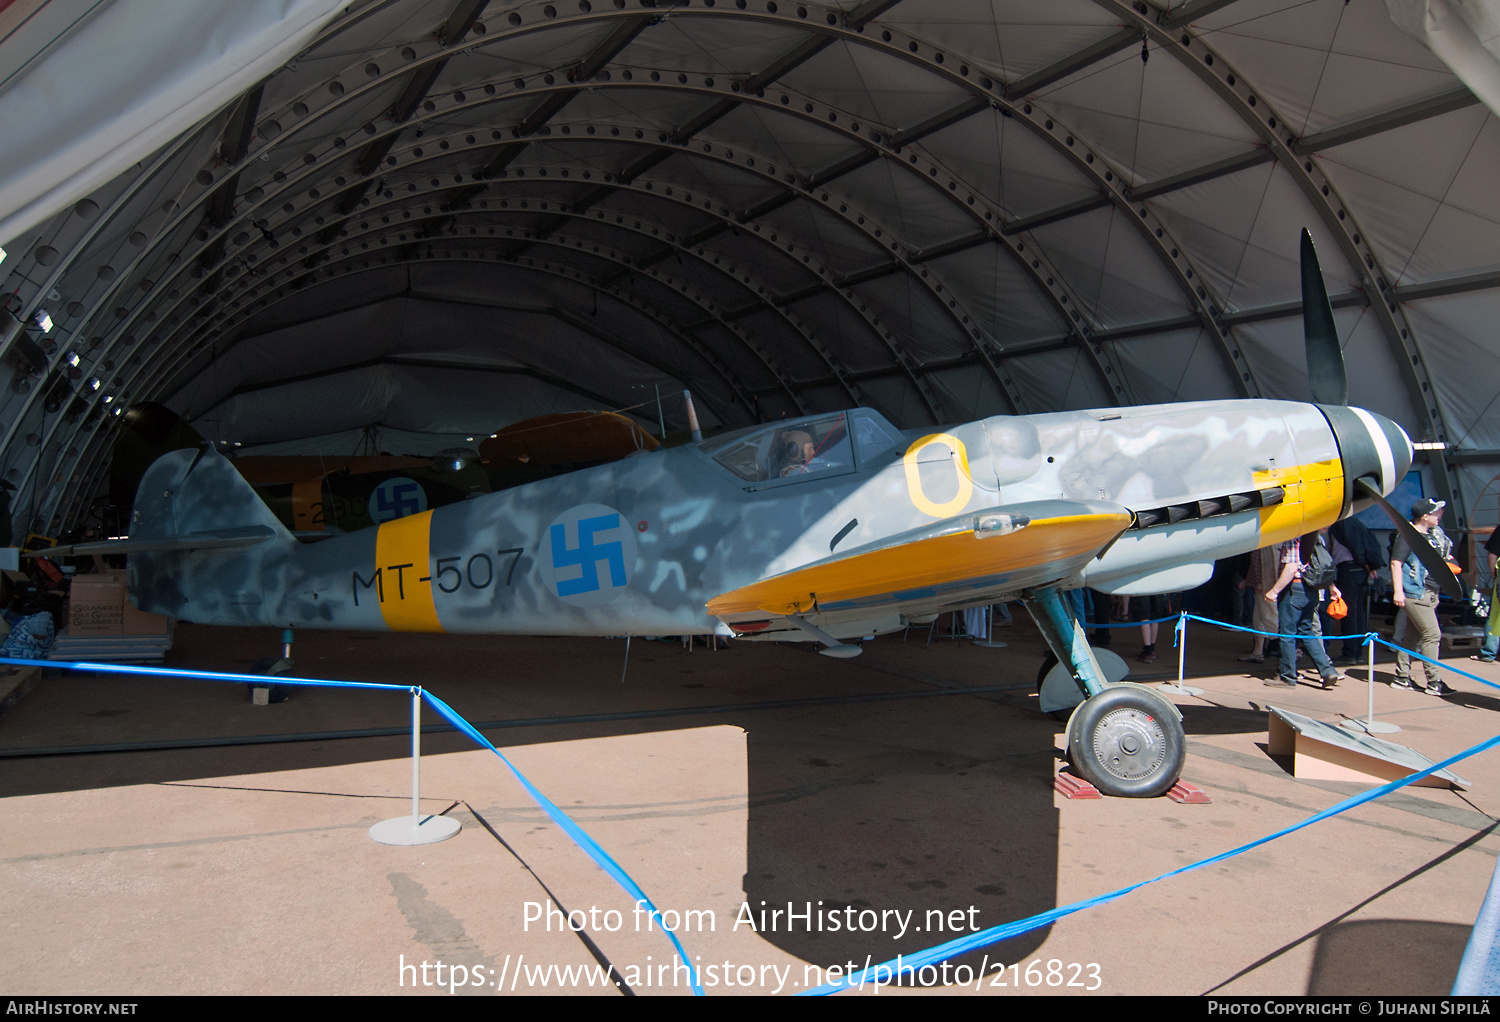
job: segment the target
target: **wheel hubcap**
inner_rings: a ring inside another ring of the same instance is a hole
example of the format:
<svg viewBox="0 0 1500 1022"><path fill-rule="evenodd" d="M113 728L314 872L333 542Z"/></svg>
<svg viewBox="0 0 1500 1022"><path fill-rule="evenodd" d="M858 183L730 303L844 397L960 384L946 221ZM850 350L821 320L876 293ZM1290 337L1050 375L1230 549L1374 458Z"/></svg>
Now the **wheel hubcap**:
<svg viewBox="0 0 1500 1022"><path fill-rule="evenodd" d="M1153 716L1138 709L1120 708L1107 713L1098 723L1092 738L1092 752L1102 769L1122 781L1134 781L1148 777L1160 769L1165 760L1167 743L1163 727Z"/></svg>

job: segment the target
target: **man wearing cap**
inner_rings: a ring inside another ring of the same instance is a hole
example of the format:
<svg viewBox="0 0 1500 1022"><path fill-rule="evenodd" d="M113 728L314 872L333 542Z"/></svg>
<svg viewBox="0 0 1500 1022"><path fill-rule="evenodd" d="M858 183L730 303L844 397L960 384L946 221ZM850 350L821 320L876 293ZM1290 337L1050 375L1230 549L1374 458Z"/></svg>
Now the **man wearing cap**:
<svg viewBox="0 0 1500 1022"><path fill-rule="evenodd" d="M1427 659L1422 662L1426 683L1425 690L1429 695L1446 696L1456 691L1444 683L1435 664L1440 654L1441 632L1436 613L1439 592L1437 580L1432 577L1402 536L1398 533L1392 545L1390 565L1395 606L1404 613L1417 634L1417 651ZM1452 544L1439 525L1445 502L1424 498L1413 503L1410 518L1415 529L1426 536L1430 545L1447 561L1451 556ZM1411 677L1411 657L1403 648L1397 651L1396 674L1391 687L1414 689Z"/></svg>

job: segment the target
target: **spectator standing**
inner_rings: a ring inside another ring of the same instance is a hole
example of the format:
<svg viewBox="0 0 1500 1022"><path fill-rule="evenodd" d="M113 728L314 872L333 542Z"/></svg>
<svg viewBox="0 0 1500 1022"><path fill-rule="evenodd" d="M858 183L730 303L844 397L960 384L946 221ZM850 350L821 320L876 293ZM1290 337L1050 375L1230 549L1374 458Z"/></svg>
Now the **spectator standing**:
<svg viewBox="0 0 1500 1022"><path fill-rule="evenodd" d="M1436 613L1439 596L1438 584L1398 531L1392 545L1390 566L1393 583L1393 602L1417 634L1418 652L1427 659L1422 662L1426 694L1437 696L1452 695L1455 690L1445 684L1435 663L1440 656L1441 630ZM1446 502L1423 498L1413 504L1411 512L1413 526L1446 561L1451 558L1452 544L1439 524ZM1411 655L1399 648L1396 659L1396 675L1391 687L1413 689Z"/></svg>
<svg viewBox="0 0 1500 1022"><path fill-rule="evenodd" d="M1296 688L1295 645L1300 639L1321 677L1324 690L1332 688L1345 678L1331 663L1324 647L1317 612L1323 600L1324 588L1336 598L1340 591L1317 575L1327 569L1331 576L1331 556L1323 545L1325 537L1318 532L1280 544L1278 559L1282 567L1276 583L1265 593L1265 600L1277 604L1281 652L1278 678L1265 680L1266 687Z"/></svg>
<svg viewBox="0 0 1500 1022"><path fill-rule="evenodd" d="M1356 519L1350 518L1336 523L1329 529L1329 536L1334 542L1335 561L1338 568L1337 584L1350 611L1343 621L1341 631L1345 637L1338 655L1333 661L1337 664L1352 664L1360 662L1362 644L1358 638L1369 632L1368 621L1369 596L1372 584L1385 560L1381 545L1367 527ZM1339 556L1341 546L1350 556L1341 562Z"/></svg>
<svg viewBox="0 0 1500 1022"><path fill-rule="evenodd" d="M1500 580L1496 576L1497 560L1500 560L1500 526L1491 533L1484 547L1487 562L1488 574L1491 584L1490 610L1485 637L1479 654L1470 658L1485 663L1494 663L1500 650Z"/></svg>
<svg viewBox="0 0 1500 1022"><path fill-rule="evenodd" d="M1139 622L1143 647L1136 660L1144 664L1154 663L1157 658L1155 646L1161 619L1180 613L1180 600L1175 593L1145 596L1133 596L1129 598L1129 612L1131 620Z"/></svg>
<svg viewBox="0 0 1500 1022"><path fill-rule="evenodd" d="M1245 579L1239 584L1243 589L1253 594L1253 611L1249 625L1258 633L1276 633L1278 629L1278 609L1275 602L1265 599L1266 592L1276 581L1278 572L1277 547L1267 547L1252 551ZM1266 634L1255 634L1252 638L1252 650L1238 658L1245 663L1263 663L1267 638Z"/></svg>

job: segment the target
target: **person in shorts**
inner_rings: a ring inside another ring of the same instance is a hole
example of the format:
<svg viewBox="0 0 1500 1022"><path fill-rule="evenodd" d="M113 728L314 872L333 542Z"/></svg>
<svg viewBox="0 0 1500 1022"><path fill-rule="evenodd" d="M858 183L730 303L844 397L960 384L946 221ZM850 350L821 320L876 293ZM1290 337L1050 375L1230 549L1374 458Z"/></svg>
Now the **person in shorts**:
<svg viewBox="0 0 1500 1022"><path fill-rule="evenodd" d="M1181 605L1175 600L1176 594L1129 597L1130 620L1140 623L1143 648L1136 658L1140 663L1149 664L1156 660L1155 645L1161 619L1177 614Z"/></svg>

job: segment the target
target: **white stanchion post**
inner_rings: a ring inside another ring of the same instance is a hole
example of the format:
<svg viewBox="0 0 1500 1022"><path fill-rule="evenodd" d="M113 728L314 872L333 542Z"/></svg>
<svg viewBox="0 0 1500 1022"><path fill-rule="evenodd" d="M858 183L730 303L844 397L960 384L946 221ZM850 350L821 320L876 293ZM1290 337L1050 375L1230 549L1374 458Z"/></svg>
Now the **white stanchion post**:
<svg viewBox="0 0 1500 1022"><path fill-rule="evenodd" d="M1008 643L993 641L993 604L985 607L987 624L986 639L973 641L970 645L984 648L1006 648Z"/></svg>
<svg viewBox="0 0 1500 1022"><path fill-rule="evenodd" d="M457 820L444 816L432 816L422 819L420 812L420 729L422 690L420 686L412 687L412 779L411 814L379 822L369 829L370 837L378 843L401 846L422 845L446 840L459 832L461 826Z"/></svg>
<svg viewBox="0 0 1500 1022"><path fill-rule="evenodd" d="M1199 688L1186 686L1184 682L1185 678L1186 612L1181 612L1175 626L1176 644L1179 651L1178 656L1178 677L1176 683L1163 684L1158 690L1164 693L1197 696L1204 695L1204 690Z"/></svg>
<svg viewBox="0 0 1500 1022"><path fill-rule="evenodd" d="M1367 688L1368 692L1367 715L1366 720L1348 719L1340 723L1345 729L1361 731L1372 734L1394 734L1402 730L1398 725L1374 720L1373 697L1375 681L1375 673L1374 668L1376 643L1367 635Z"/></svg>
<svg viewBox="0 0 1500 1022"><path fill-rule="evenodd" d="M1185 679L1185 641L1186 637L1185 618L1180 616L1177 625L1178 640L1177 644L1179 652L1178 657L1178 688L1182 687Z"/></svg>
<svg viewBox="0 0 1500 1022"><path fill-rule="evenodd" d="M421 687L413 689L412 698L412 822L412 828L420 827L419 795L420 781L420 729Z"/></svg>

